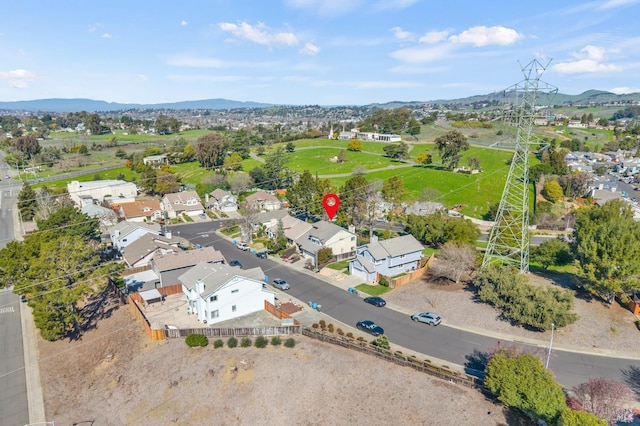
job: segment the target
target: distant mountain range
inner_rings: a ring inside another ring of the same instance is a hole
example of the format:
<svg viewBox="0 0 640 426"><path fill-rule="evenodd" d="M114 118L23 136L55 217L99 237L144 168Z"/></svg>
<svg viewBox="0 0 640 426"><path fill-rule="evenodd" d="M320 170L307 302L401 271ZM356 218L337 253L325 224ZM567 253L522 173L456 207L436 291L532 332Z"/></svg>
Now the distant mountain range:
<svg viewBox="0 0 640 426"><path fill-rule="evenodd" d="M96 100L75 98L73 99L55 98L25 101L0 102L0 110L44 112L77 112L81 111L94 112L107 112L145 109L158 110L214 110L248 108L265 108L278 105L274 104L251 102L243 102L218 98L212 99L153 104L136 104L114 103ZM640 102L640 93L618 95L610 92L597 90L590 90L578 95L559 94L551 95L544 93L538 93L538 105L559 105L578 104L583 105L591 103L600 104L616 102ZM494 100L504 101L510 99L509 92L479 95L463 98L446 100L442 99L427 101L397 101L380 104L363 105L363 107L377 107L387 109L413 105L436 104L469 104Z"/></svg>

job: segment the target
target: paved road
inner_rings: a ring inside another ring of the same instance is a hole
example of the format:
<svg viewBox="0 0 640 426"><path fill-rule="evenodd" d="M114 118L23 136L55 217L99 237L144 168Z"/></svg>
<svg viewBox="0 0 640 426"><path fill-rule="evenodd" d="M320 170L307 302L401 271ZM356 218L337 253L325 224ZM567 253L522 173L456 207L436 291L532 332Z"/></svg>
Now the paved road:
<svg viewBox="0 0 640 426"><path fill-rule="evenodd" d="M507 343L504 338L487 336L444 325L434 328L411 321L407 312L401 312L386 308L377 308L362 302L361 298L349 294L342 288L328 284L316 275L295 269L269 259L260 259L249 253L236 249L231 242L214 233L219 226L217 222L172 226L174 235L179 235L204 246L213 246L222 252L228 260L239 259L245 269L260 266L269 278L281 277L288 281L292 287L288 292L293 297L304 302L314 301L322 305L322 312L347 325L354 326L357 321L363 319L372 319L383 327L391 342L416 352L459 365L466 365L467 357L478 351L482 352L494 346L500 341ZM603 376L622 381L626 379L625 372L635 370L640 377L640 361L636 360L563 351L554 348L551 354L549 366L555 373L558 381L566 387L572 387L587 380L592 377ZM539 342L540 347L547 348L547 342ZM532 346L528 343L516 342L517 345Z"/></svg>
<svg viewBox="0 0 640 426"><path fill-rule="evenodd" d="M11 290L0 290L0 328L2 332L0 336L0 383L0 423L4 425L24 425L29 423L29 417L27 391L25 376L23 347L19 297L10 291Z"/></svg>

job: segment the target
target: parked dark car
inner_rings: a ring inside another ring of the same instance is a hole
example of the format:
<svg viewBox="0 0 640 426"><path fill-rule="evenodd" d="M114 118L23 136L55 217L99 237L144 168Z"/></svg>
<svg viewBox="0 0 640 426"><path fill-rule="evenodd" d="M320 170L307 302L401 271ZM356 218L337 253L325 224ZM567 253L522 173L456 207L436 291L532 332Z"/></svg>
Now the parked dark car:
<svg viewBox="0 0 640 426"><path fill-rule="evenodd" d="M364 331L371 334L374 336L384 335L384 329L378 325L374 322L370 320L362 320L357 322L356 327L360 330Z"/></svg>
<svg viewBox="0 0 640 426"><path fill-rule="evenodd" d="M239 260L234 259L229 262L229 265L233 267L237 267L242 268L242 265Z"/></svg>
<svg viewBox="0 0 640 426"><path fill-rule="evenodd" d="M422 313L416 313L411 316L411 320L418 322L422 322L432 326L438 326L441 322L441 317L434 313L428 312Z"/></svg>
<svg viewBox="0 0 640 426"><path fill-rule="evenodd" d="M366 297L362 300L365 302L378 307L383 307L386 305L386 301L382 298L378 296L369 296L371 297Z"/></svg>

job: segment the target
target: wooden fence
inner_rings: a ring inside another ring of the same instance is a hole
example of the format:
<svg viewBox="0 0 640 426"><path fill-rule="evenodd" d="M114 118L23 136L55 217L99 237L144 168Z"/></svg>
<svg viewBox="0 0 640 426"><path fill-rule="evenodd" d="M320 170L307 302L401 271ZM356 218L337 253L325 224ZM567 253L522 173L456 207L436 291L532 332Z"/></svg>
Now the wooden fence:
<svg viewBox="0 0 640 426"><path fill-rule="evenodd" d="M142 299L139 293L133 293L129 295L129 305L131 309L134 314L142 323L147 333L152 340L164 340L164 330L152 329L150 324L146 317L140 308L139 303Z"/></svg>
<svg viewBox="0 0 640 426"><path fill-rule="evenodd" d="M397 278L393 278L385 277L385 278L390 285L390 288L396 288L401 286L407 283L423 276L428 269L434 256L432 255L425 263L423 266L402 276Z"/></svg>
<svg viewBox="0 0 640 426"><path fill-rule="evenodd" d="M433 365L430 360L426 359L422 361L413 356L406 356L398 351L394 352L377 347L372 345L366 341L361 341L343 336L336 336L304 328L302 328L302 334L308 337L323 341L368 354L402 366L409 367L422 372L471 388L482 387L480 379L476 377L450 370L447 365L441 366Z"/></svg>
<svg viewBox="0 0 640 426"><path fill-rule="evenodd" d="M142 266L125 269L125 270L121 272L121 276L127 276L136 273L145 271L153 269L151 265L144 265L146 266Z"/></svg>
<svg viewBox="0 0 640 426"><path fill-rule="evenodd" d="M293 325L291 326L280 326L258 327L224 328L215 328L211 327L201 328L171 329L164 330L164 335L168 338L178 338L185 337L194 333L202 334L210 338L215 338L249 336L263 336L286 335L300 334L303 328L299 325Z"/></svg>

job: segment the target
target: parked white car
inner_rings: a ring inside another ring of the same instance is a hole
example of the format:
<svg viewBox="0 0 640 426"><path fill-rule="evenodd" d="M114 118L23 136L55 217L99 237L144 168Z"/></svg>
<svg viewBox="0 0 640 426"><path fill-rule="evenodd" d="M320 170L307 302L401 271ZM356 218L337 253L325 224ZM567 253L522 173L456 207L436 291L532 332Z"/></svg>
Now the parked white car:
<svg viewBox="0 0 640 426"><path fill-rule="evenodd" d="M248 251L250 248L248 244L244 242L240 242L236 244L236 246L237 248L243 251Z"/></svg>

